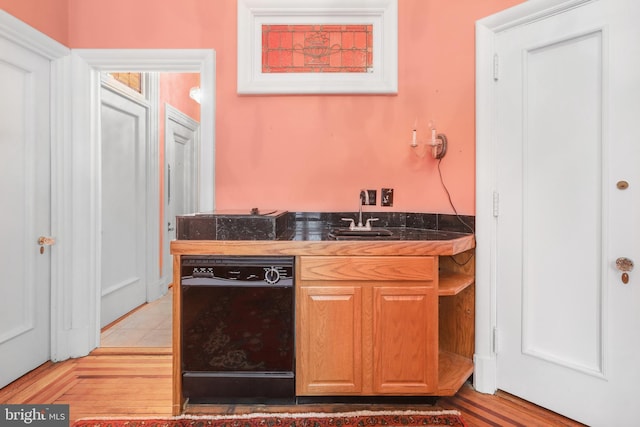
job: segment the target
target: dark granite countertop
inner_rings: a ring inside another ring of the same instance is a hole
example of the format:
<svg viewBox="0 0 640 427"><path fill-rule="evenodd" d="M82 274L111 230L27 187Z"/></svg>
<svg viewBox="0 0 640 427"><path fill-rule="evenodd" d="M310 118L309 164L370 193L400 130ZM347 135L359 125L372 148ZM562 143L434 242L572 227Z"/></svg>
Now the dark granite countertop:
<svg viewBox="0 0 640 427"><path fill-rule="evenodd" d="M333 241L337 240L329 233L336 228L346 229L349 223L342 218L352 218L357 221L358 212L291 212L279 210L261 210L265 213L257 213L234 211L222 211L181 216L177 218L177 240L261 240L284 241ZM374 228L383 228L391 231L392 235L384 238L378 237L372 240L407 241L443 241L455 239L473 234L476 220L473 216L465 216L425 213L379 212L363 212L363 222L370 218L378 218L373 224ZM340 240L368 241L371 237L352 236L347 238L341 236Z"/></svg>
<svg viewBox="0 0 640 427"><path fill-rule="evenodd" d="M469 224L473 224L473 218L461 218L464 223L454 224L443 221L441 225L447 229L438 229L439 215L431 214L381 213L363 213L363 222L370 218L378 218L373 224L373 228L389 230L392 234L387 237L376 237L375 240L451 240L470 234L473 230ZM284 240L306 241L323 240L336 240L331 231L335 229L346 229L349 223L341 218L356 218L358 214L348 213L296 213L293 225L278 238ZM341 237L337 240L371 240L371 238L362 236L352 236L348 237Z"/></svg>

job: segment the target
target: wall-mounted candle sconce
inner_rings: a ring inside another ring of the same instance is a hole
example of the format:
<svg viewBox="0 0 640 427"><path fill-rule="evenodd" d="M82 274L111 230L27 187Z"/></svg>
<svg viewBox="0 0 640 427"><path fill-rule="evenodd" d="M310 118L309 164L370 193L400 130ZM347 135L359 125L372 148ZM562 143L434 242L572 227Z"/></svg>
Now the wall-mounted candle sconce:
<svg viewBox="0 0 640 427"><path fill-rule="evenodd" d="M415 123L412 132L412 141L410 145L414 151L420 158L424 157L430 146L433 159L441 159L445 156L447 149L447 139L446 134L438 133L432 122L430 123L431 133L431 137L429 141L425 143L420 142L417 137L417 131Z"/></svg>

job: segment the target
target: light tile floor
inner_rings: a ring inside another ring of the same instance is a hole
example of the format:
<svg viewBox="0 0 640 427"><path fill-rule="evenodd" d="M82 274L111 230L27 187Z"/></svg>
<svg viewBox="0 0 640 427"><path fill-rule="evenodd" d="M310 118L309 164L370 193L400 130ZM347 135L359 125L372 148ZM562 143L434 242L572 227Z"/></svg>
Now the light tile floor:
<svg viewBox="0 0 640 427"><path fill-rule="evenodd" d="M150 303L144 305L105 330L101 334L101 347L172 347L172 289L168 289L170 290L162 297Z"/></svg>

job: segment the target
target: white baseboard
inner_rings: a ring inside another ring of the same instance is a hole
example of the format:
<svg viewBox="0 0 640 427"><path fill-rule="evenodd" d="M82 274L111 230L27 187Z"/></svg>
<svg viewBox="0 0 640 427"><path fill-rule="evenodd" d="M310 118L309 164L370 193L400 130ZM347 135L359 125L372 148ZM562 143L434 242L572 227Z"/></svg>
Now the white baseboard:
<svg viewBox="0 0 640 427"><path fill-rule="evenodd" d="M496 381L497 367L495 355L491 356L483 356L476 354L474 356L474 370L473 385L475 390L482 393L493 394L497 391L497 385Z"/></svg>

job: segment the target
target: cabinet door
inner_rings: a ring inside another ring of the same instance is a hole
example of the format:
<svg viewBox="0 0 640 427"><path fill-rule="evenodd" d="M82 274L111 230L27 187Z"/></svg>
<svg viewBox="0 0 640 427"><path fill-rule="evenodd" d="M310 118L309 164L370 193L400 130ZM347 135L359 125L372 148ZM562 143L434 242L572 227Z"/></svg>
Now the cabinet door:
<svg viewBox="0 0 640 427"><path fill-rule="evenodd" d="M297 296L299 317L297 335L296 389L298 395L317 395L356 394L362 392L362 289L357 286L302 286Z"/></svg>
<svg viewBox="0 0 640 427"><path fill-rule="evenodd" d="M378 285L373 288L373 367L374 371L373 380L374 393L383 394L421 394L435 392L438 386L438 356L437 333L438 328L437 301L437 290L427 282L426 286L416 285L410 286L400 283L396 286Z"/></svg>

